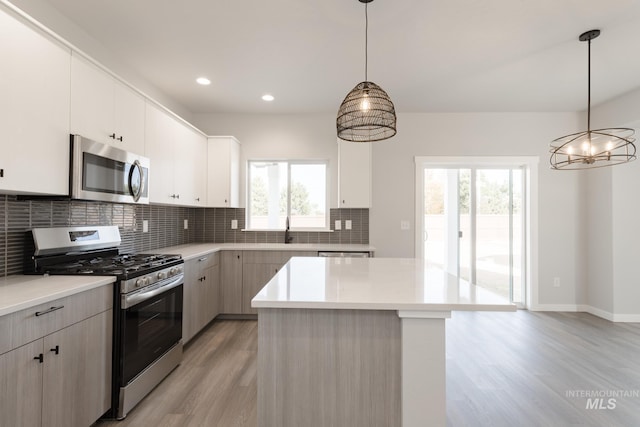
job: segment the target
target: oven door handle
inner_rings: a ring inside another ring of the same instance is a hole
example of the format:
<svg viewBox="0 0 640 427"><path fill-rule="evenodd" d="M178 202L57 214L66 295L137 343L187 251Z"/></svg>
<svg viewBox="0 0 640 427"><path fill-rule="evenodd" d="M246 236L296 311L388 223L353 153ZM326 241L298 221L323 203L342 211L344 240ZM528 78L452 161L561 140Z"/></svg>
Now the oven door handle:
<svg viewBox="0 0 640 427"><path fill-rule="evenodd" d="M124 296L122 303L122 308L127 309L131 307L147 300L183 284L183 277L182 275L171 282L155 288L145 292L136 293L132 295Z"/></svg>

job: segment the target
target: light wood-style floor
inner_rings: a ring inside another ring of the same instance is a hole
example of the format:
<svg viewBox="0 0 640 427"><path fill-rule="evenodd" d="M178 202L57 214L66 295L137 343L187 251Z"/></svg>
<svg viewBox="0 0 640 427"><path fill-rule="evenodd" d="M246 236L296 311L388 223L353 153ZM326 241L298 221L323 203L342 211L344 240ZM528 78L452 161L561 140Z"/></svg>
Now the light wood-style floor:
<svg viewBox="0 0 640 427"><path fill-rule="evenodd" d="M447 413L449 426L519 426L599 426L640 426L640 324L617 324L583 313L537 313L519 311L515 313L472 313L455 312L447 322ZM186 347L183 363L121 422L99 422L98 427L116 425L122 427L171 426L256 427L256 373L257 323L253 321L214 321ZM587 409L587 393L605 394L602 408L610 406L609 398L615 398L614 409ZM625 392L627 396L611 396L617 392Z"/></svg>

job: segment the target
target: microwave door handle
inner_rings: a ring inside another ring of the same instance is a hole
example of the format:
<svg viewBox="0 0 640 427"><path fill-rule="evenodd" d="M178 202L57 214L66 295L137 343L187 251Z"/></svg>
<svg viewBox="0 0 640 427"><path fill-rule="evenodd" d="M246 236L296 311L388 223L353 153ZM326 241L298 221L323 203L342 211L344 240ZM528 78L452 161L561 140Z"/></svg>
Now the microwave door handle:
<svg viewBox="0 0 640 427"><path fill-rule="evenodd" d="M138 202L143 192L144 178L144 174L143 169L141 165L138 160L135 160L132 166L129 171L129 177L128 182L129 190L132 196L133 196L134 202ZM133 176L136 169L139 171L140 179L140 184L137 191L134 192L133 183Z"/></svg>

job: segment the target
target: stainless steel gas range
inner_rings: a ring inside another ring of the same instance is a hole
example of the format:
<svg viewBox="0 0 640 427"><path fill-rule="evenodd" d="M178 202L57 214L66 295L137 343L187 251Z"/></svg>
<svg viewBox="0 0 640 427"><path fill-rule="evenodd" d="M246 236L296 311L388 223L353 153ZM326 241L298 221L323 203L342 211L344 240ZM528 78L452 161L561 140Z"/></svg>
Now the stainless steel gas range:
<svg viewBox="0 0 640 427"><path fill-rule="evenodd" d="M70 275L85 274L108 275L117 277L114 289L112 408L105 417L121 419L180 363L182 356L182 322L184 263L180 255L134 254L120 254L118 248L121 242L118 226L80 226L75 227L40 228L31 230L26 239L25 273Z"/></svg>

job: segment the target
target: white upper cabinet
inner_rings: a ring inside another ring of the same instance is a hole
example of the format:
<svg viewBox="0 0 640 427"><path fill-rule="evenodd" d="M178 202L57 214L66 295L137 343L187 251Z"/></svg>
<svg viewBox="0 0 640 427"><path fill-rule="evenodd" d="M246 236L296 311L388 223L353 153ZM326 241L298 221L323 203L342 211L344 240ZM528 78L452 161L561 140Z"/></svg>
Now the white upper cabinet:
<svg viewBox="0 0 640 427"><path fill-rule="evenodd" d="M144 98L84 58L74 53L71 62L71 132L96 141L108 144L135 153L144 155L145 141L144 136L145 102Z"/></svg>
<svg viewBox="0 0 640 427"><path fill-rule="evenodd" d="M0 193L31 193L36 194L67 195L69 191L69 136L70 50L0 9L0 127L2 134L0 141Z"/></svg>
<svg viewBox="0 0 640 427"><path fill-rule="evenodd" d="M207 172L207 138L203 135L192 128L178 122L178 137L176 140L174 173L176 190L180 195L179 204L191 206L206 206L207 198L206 188Z"/></svg>
<svg viewBox="0 0 640 427"><path fill-rule="evenodd" d="M206 152L207 148L206 137L178 120L151 102L147 102L145 120L145 155L150 158L150 181L149 186L150 202L154 203L190 206L206 206Z"/></svg>
<svg viewBox="0 0 640 427"><path fill-rule="evenodd" d="M208 142L208 176L207 181L208 207L231 207L236 208L240 206L239 193L240 165L240 144L238 140L231 136L221 136L217 137L209 137Z"/></svg>
<svg viewBox="0 0 640 427"><path fill-rule="evenodd" d="M356 143L339 140L339 194L338 207L343 208L367 208L371 207L371 143Z"/></svg>

